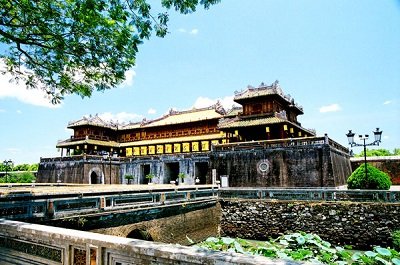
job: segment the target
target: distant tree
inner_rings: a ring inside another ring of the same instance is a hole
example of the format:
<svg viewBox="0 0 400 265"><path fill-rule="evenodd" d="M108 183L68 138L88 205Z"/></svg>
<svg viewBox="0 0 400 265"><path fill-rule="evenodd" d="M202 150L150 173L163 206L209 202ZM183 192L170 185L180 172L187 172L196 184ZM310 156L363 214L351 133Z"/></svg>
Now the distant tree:
<svg viewBox="0 0 400 265"><path fill-rule="evenodd" d="M18 164L11 167L11 165L7 166L7 171L37 171L38 169L38 163L34 163L36 164ZM2 162L0 165L0 171L6 171L6 167Z"/></svg>
<svg viewBox="0 0 400 265"><path fill-rule="evenodd" d="M400 156L400 148L395 148L393 152L393 155L398 156Z"/></svg>
<svg viewBox="0 0 400 265"><path fill-rule="evenodd" d="M7 183L32 183L36 179L34 175L32 173L28 172L23 172L21 173L13 173L7 176L7 178L5 177L0 178L0 183L5 183L7 179Z"/></svg>
<svg viewBox="0 0 400 265"><path fill-rule="evenodd" d="M386 149L367 149L366 151L366 155L367 157L376 156L390 156L395 155L388 150ZM363 151L360 153L355 155L355 157L364 157L364 151Z"/></svg>
<svg viewBox="0 0 400 265"><path fill-rule="evenodd" d="M29 171L29 169L30 165L28 164L18 164L20 165L16 165L13 167L13 171Z"/></svg>
<svg viewBox="0 0 400 265"><path fill-rule="evenodd" d="M156 15L151 13L150 0L22 0L16 1L0 0L0 40L8 49L0 49L0 56L6 64L6 68L3 73L11 73L15 81L23 81L29 88L40 89L46 91L54 104L61 101L64 95L75 93L83 97L89 97L94 90L101 91L114 87L123 81L125 72L134 66L139 44L150 37L153 32L160 37L167 35L168 11L173 9L183 14L194 12L199 5L207 9L221 0L161 0L162 11Z"/></svg>

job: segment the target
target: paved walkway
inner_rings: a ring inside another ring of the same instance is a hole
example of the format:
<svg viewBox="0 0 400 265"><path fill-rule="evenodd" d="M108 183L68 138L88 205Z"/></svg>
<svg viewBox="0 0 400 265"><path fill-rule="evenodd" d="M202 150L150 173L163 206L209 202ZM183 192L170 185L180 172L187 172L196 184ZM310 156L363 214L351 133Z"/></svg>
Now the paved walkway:
<svg viewBox="0 0 400 265"><path fill-rule="evenodd" d="M57 194L61 193L65 194L72 193L90 193L99 192L101 193L121 191L119 192L128 191L151 190L161 190L166 189L173 190L180 189L211 188L213 185L180 185L164 184L142 185L109 185L99 184L95 185L73 184L60 184L62 185L54 184L36 184L32 185L20 184L2 184L0 187L0 195L4 194L15 193L47 194Z"/></svg>
<svg viewBox="0 0 400 265"><path fill-rule="evenodd" d="M55 194L62 193L66 194L71 193L83 193L114 192L118 191L123 192L123 191L158 190L168 189L172 190L202 188L211 188L213 185L181 185L163 184L141 185L122 185L114 184L116 185L100 184L95 185L79 184L35 184L30 185L24 184L0 184L0 196L4 194L15 193L47 194ZM400 191L400 185L395 185L390 188L391 191ZM340 186L335 188L341 190L346 190L348 186ZM257 187L253 188L257 190ZM297 189L295 188L289 188L292 189Z"/></svg>

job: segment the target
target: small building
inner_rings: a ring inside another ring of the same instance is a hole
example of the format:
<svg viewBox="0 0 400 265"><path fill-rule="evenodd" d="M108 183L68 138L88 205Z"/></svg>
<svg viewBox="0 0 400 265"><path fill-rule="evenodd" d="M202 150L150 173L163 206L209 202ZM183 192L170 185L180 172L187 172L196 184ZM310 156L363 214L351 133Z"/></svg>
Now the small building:
<svg viewBox="0 0 400 265"><path fill-rule="evenodd" d="M270 151L275 148L270 143L276 141L296 143L311 143L316 136L315 130L303 128L296 117L303 114L303 110L290 95L284 94L277 81L270 85L262 84L256 88L250 86L242 92L235 92L234 100L239 106L226 111L219 102L209 107L182 111L169 110L169 113L157 119L125 124L104 121L98 115L86 117L68 124L68 128L73 129L75 133L69 138L56 144L61 150L61 159L42 159L39 167L38 182L51 182L60 181L60 175L55 174L54 168L60 171L71 166L61 164L71 160L82 161L82 170L75 171L75 177L65 176L62 182L95 183L126 183L124 175L130 175L131 183L143 184L149 181L168 184L172 181L191 183L212 183L212 175L227 175L233 178L231 183L244 184L238 180L240 176L224 168L218 161L216 153L224 151L235 152L233 145L249 146L249 143L256 142ZM262 181L258 180L253 183L244 182L250 186L259 185L298 185L294 181L279 182ZM240 174L257 174L257 170L247 170L239 169ZM311 181L310 186L323 186L327 181ZM335 142L345 158L347 150ZM342 181L329 181L330 185L343 185ZM86 169L83 166L91 163L98 166ZM50 164L57 160L61 163L58 167ZM329 142L323 138L323 143L329 146ZM308 185L305 178L301 185ZM178 178L178 174L186 178ZM343 179L348 176L339 176ZM316 166L312 170L318 170Z"/></svg>

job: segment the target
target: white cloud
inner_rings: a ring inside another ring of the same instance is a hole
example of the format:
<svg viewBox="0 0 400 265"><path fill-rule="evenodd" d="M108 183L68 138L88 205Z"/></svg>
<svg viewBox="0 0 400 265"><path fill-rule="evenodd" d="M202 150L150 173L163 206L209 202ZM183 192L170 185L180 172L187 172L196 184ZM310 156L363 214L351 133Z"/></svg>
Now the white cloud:
<svg viewBox="0 0 400 265"><path fill-rule="evenodd" d="M109 112L107 112L97 115L102 119L106 121L112 121L116 122L117 121L120 123L125 123L137 121L143 119L143 116L138 114L132 113L122 112L116 113L118 114L113 114Z"/></svg>
<svg viewBox="0 0 400 265"><path fill-rule="evenodd" d="M330 104L332 105L322 106L319 110L320 113L332 112L336 112L341 110L341 107L337 104Z"/></svg>
<svg viewBox="0 0 400 265"><path fill-rule="evenodd" d="M188 33L192 35L197 35L198 33L198 29L193 29Z"/></svg>
<svg viewBox="0 0 400 265"><path fill-rule="evenodd" d="M8 153L12 155L15 155L21 152L21 149L17 148L8 148L6 149L7 153Z"/></svg>
<svg viewBox="0 0 400 265"><path fill-rule="evenodd" d="M393 102L390 100L385 101L383 104L386 105L391 104Z"/></svg>
<svg viewBox="0 0 400 265"><path fill-rule="evenodd" d="M195 28L191 29L192 30L187 30L184 28L180 28L179 27L178 32L185 34L193 35L197 35L199 32L199 30Z"/></svg>
<svg viewBox="0 0 400 265"><path fill-rule="evenodd" d="M223 98L212 99L205 97L198 97L195 102L193 106L195 108L199 108L208 107L214 104L218 101L221 103L225 110L231 109L234 106L239 106L238 104L233 101L234 96L227 96Z"/></svg>
<svg viewBox="0 0 400 265"><path fill-rule="evenodd" d="M152 108L151 107L148 111L148 114L155 114L156 112L156 110Z"/></svg>
<svg viewBox="0 0 400 265"><path fill-rule="evenodd" d="M20 110L15 111L18 113L16 114L22 114L22 111Z"/></svg>
<svg viewBox="0 0 400 265"><path fill-rule="evenodd" d="M49 96L42 90L38 89L27 89L24 82L15 83L15 81L11 82L12 76L8 73L4 75L0 75L0 99L5 98L14 98L24 103L33 105L38 106L50 108L56 108L61 107L61 104L54 105L50 102L51 100ZM0 69L4 69L6 64L0 59Z"/></svg>
<svg viewBox="0 0 400 265"><path fill-rule="evenodd" d="M136 75L136 72L132 69L131 69L126 72L125 73L125 80L122 82L121 87L125 87L130 86L133 84L133 80Z"/></svg>

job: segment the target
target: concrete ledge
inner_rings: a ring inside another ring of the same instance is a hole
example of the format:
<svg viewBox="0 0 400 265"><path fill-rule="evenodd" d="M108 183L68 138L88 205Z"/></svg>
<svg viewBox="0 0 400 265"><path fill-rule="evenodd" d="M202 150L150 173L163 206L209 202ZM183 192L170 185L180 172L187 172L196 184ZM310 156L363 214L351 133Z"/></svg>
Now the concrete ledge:
<svg viewBox="0 0 400 265"><path fill-rule="evenodd" d="M74 230L0 219L0 240L2 243L0 249L0 253L10 253L13 258L18 260L25 264L42 264L47 258L47 264L73 264L79 259L86 259L86 262L95 262L90 264L129 264L135 263L140 264L280 264L284 265L289 264L300 264L295 262L282 260L273 260L258 256L248 256L236 253L218 252L206 250L196 247L188 247L177 245L159 243L119 237ZM6 265L10 260L10 255L6 256L0 254L0 263L4 262ZM24 250L16 249L22 245L17 242L30 246ZM50 251L43 251L44 249L48 249ZM49 252L54 252L52 256Z"/></svg>

